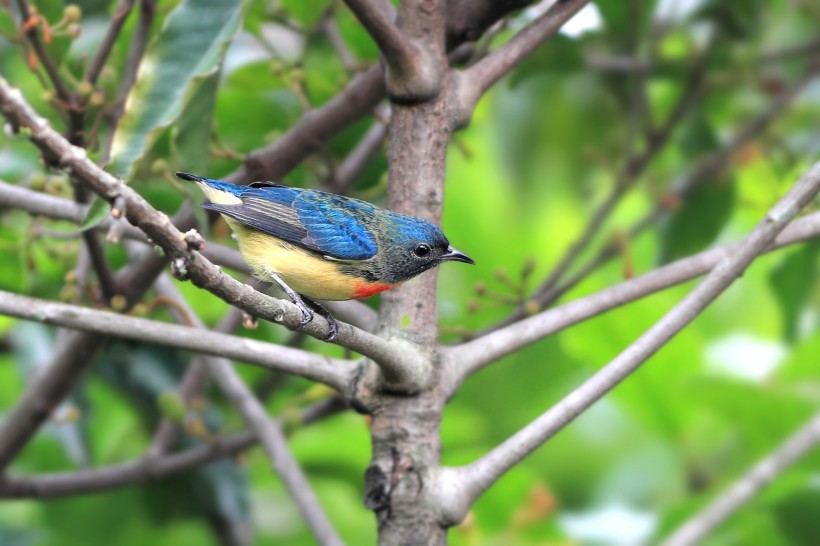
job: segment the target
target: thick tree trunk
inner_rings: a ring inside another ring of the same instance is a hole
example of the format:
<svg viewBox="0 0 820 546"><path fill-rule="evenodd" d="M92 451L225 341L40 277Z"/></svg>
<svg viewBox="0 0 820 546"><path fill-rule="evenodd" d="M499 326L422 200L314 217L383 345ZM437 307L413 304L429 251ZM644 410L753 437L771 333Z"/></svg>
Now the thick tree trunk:
<svg viewBox="0 0 820 546"><path fill-rule="evenodd" d="M401 337L413 343L431 369L428 379L415 396L385 392L378 394L372 422L373 459L366 473L366 499L368 506L376 512L379 530L379 543L385 545L408 544L429 545L446 543L446 529L432 499L434 476L440 460L440 421L445 397L439 387L441 373L438 351L438 326L436 306L435 269L384 295L381 316L381 333L391 337ZM450 136L447 112L446 65L444 46L443 2L404 2L398 18L407 38L427 49L423 62L433 63L420 71L428 75L437 70L439 77L439 91L434 98L410 104L394 100L389 136L389 181L388 206L392 210L424 218L440 225L441 218L447 148Z"/></svg>

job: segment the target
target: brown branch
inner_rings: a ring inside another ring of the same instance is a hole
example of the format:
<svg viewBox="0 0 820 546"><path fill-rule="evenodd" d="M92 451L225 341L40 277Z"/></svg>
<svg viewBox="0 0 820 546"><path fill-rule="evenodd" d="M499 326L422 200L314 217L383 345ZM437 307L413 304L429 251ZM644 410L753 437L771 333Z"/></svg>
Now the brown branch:
<svg viewBox="0 0 820 546"><path fill-rule="evenodd" d="M801 458L815 449L820 442L820 414L813 417L804 425L787 439L773 452L760 461L722 494L691 519L686 521L659 545L663 546L694 546L701 543L714 529L750 500L762 489Z"/></svg>
<svg viewBox="0 0 820 546"><path fill-rule="evenodd" d="M300 376L329 385L346 394L356 372L356 367L352 362L330 358L255 340L214 332L204 335L192 328L105 311L22 296L0 290L0 314L95 333L157 344L212 355L221 356Z"/></svg>
<svg viewBox="0 0 820 546"><path fill-rule="evenodd" d="M86 70L83 80L95 84L118 38L122 28L127 18L131 11L136 0L120 0L112 17L105 35L102 42L98 48L96 54Z"/></svg>
<svg viewBox="0 0 820 546"><path fill-rule="evenodd" d="M242 166L225 178L232 183L247 183L258 180L279 180L311 154L321 149L324 144L353 122L370 113L386 95L383 69L379 66L375 66L356 77L329 102L307 113L277 141L248 155ZM446 39L448 51L453 51L465 41L476 40L494 23L512 11L526 5L530 0L452 0L447 3L446 22L447 26Z"/></svg>
<svg viewBox="0 0 820 546"><path fill-rule="evenodd" d="M475 64L460 72L456 72L453 95L453 130L467 125L478 100L490 87L534 52L536 48L559 31L562 25L587 4L590 0L564 0L556 3L543 14L519 31L507 42Z"/></svg>
<svg viewBox="0 0 820 546"><path fill-rule="evenodd" d="M686 282L705 274L736 250L738 243L717 247L671 263L638 277L633 278L597 292L535 315L475 340L448 348L447 352L461 380L503 357L516 351L523 347L585 320L670 287ZM820 213L814 213L794 222L784 229L764 252L769 252L814 238L820 237Z"/></svg>
<svg viewBox="0 0 820 546"><path fill-rule="evenodd" d="M242 416L247 424L254 432L268 458L273 470L277 473L320 544L342 545L343 544L317 499L301 468L288 447L282 422L270 419L265 408L244 383L226 358L209 357L204 360L204 364L209 374ZM187 316L193 321L195 329L202 333L207 331L205 324L189 306L167 275L161 275L155 286L158 293L179 302ZM348 385L353 376L348 376L345 381ZM208 332L206 337L212 337L216 332ZM276 352L280 353L286 348L280 347ZM333 368L342 369L338 363ZM309 352L306 356L314 357Z"/></svg>
<svg viewBox="0 0 820 546"><path fill-rule="evenodd" d="M57 94L57 96L64 104L69 105L72 103L72 95L63 81L56 67L48 55L38 34L37 29L39 25L33 25L25 33L31 46L35 53L39 61L43 66ZM32 13L27 0L17 0L18 7L22 17L23 25L31 19Z"/></svg>
<svg viewBox="0 0 820 546"><path fill-rule="evenodd" d="M70 391L77 379L88 367L93 357L104 342L104 338L95 334L84 332L69 332L58 344L54 355L43 373L28 383L22 397L8 413L0 427L0 474L23 448L54 409ZM145 293L167 263L148 248L138 259L118 273L117 282L125 288L126 310L130 309Z"/></svg>
<svg viewBox="0 0 820 546"><path fill-rule="evenodd" d="M727 256L723 258L699 284L659 321L609 363L579 387L532 422L481 458L466 466L442 469L440 477L440 508L447 521L454 523L461 521L476 498L511 468L552 437L636 370L691 322L738 278L758 255L764 252L778 234L820 191L820 162L817 162L766 215L749 235Z"/></svg>
<svg viewBox="0 0 820 546"><path fill-rule="evenodd" d="M162 247L171 260L172 267L179 278L188 279L229 303L243 309L254 316L295 329L300 327L302 311L294 304L266 296L225 274L199 253L189 248L182 233L174 226L166 215L157 211L140 195L89 160L82 149L73 146L54 131L44 119L39 117L25 101L19 91L11 88L5 80L0 77L0 109L13 126L29 128L31 140L46 153L59 159L60 165L86 184L96 193L110 202L118 198L125 203L127 220L141 228L153 242ZM399 340L387 341L342 322L337 338L334 342L373 359L385 374L393 379L398 388L415 389L429 379L430 367L421 363L418 353ZM303 328L306 333L320 339L326 338L329 331L327 321L318 316Z"/></svg>
<svg viewBox="0 0 820 546"><path fill-rule="evenodd" d="M0 476L0 498L53 498L104 491L160 479L228 457L233 457L257 443L255 435L249 430L206 444L201 444L181 452L157 457L147 455L132 461L98 469L33 476ZM345 403L340 398L331 398L313 405L301 411L299 423L306 426L345 409Z"/></svg>

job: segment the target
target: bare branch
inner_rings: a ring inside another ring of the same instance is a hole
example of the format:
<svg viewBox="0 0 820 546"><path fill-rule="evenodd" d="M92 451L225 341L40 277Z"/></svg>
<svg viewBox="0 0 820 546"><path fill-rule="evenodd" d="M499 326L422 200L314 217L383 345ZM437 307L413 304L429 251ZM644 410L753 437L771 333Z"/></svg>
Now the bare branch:
<svg viewBox="0 0 820 546"><path fill-rule="evenodd" d="M28 40L37 57L42 64L54 88L59 99L67 105L72 102L72 98L71 93L63 81L56 67L48 55L38 34L38 25L33 25L25 32ZM27 0L17 0L17 2L24 24L30 20L32 13Z"/></svg>
<svg viewBox="0 0 820 546"><path fill-rule="evenodd" d="M112 16L107 30L102 42L98 48L96 54L85 72L84 80L89 82L95 84L107 60L125 22L133 7L136 0L120 0Z"/></svg>
<svg viewBox="0 0 820 546"><path fill-rule="evenodd" d="M245 384L233 368L227 359L209 356L205 361L205 366L212 378L240 413L248 425L254 432L269 460L273 469L277 473L292 497L319 543L325 545L344 545L340 539L317 499L301 468L289 449L281 421L272 420L268 415L266 409ZM207 329L205 325L182 297L167 275L162 275L157 281L156 288L159 293L178 301L200 334ZM216 332L209 332L206 337L214 336Z"/></svg>
<svg viewBox="0 0 820 546"><path fill-rule="evenodd" d="M376 107L375 118L371 126L354 148L325 183L327 190L335 193L346 194L353 183L374 156L383 148L387 132L387 125L383 120L389 120L390 110L386 107Z"/></svg>
<svg viewBox="0 0 820 546"><path fill-rule="evenodd" d="M166 346L234 359L271 369L300 376L332 386L342 393L346 391L357 368L349 361L339 360L260 341L214 332L204 335L196 330L187 327L73 305L47 301L0 291L0 313L6 315L89 332L154 343Z"/></svg>
<svg viewBox="0 0 820 546"><path fill-rule="evenodd" d="M245 431L214 442L196 446L181 452L158 457L147 455L132 461L98 469L31 476L0 476L0 498L57 498L66 496L104 491L164 478L177 473L187 471L223 458L232 457L257 444L256 436L250 431ZM299 424L305 426L343 410L346 406L340 398L330 398L300 411Z"/></svg>
<svg viewBox="0 0 820 546"><path fill-rule="evenodd" d="M478 100L489 88L531 54L544 42L556 33L560 27L590 1L588 0L564 0L555 3L542 15L522 29L506 43L474 65L460 72L456 72L453 109L454 115L453 128L457 129L467 125Z"/></svg>
<svg viewBox="0 0 820 546"><path fill-rule="evenodd" d="M712 531L757 494L763 488L798 460L816 447L820 441L820 414L818 414L791 436L772 453L760 461L726 491L692 518L687 521L662 542L660 546L693 546L700 543Z"/></svg>
<svg viewBox="0 0 820 546"><path fill-rule="evenodd" d="M817 162L769 212L731 255L724 258L715 266L706 278L661 319L613 360L583 384L532 422L483 457L467 466L441 469L440 506L445 519L453 523L462 520L475 499L506 472L530 453L557 433L634 371L688 324L738 278L753 260L769 246L776 236L820 190L820 162Z"/></svg>
<svg viewBox="0 0 820 546"><path fill-rule="evenodd" d="M40 215L55 219L67 220L79 224L83 222L87 214L88 206L77 203L71 200L57 197L0 181L0 206L20 209L36 215ZM325 306L333 312L335 316L351 324L368 332L372 332L376 329L377 313L365 304L355 300L349 301L325 302ZM250 275L250 269L238 250L215 243L209 242L201 252L210 262ZM142 231L128 224L122 225L122 235L126 238L148 243L147 239ZM97 226L97 230L108 230L114 223L110 217ZM266 291L269 284L259 288Z"/></svg>
<svg viewBox="0 0 820 546"><path fill-rule="evenodd" d="M25 101L19 91L12 89L4 79L0 78L0 109L13 126L28 128L32 141L45 152L58 159L59 163L88 185L93 191L110 202L119 198L125 203L127 220L141 228L152 241L162 247L171 260L174 271L180 278L188 279L231 304L241 308L255 316L295 329L300 327L302 313L294 304L266 296L225 274L199 253L189 248L182 234L170 221L166 215L157 211L138 193L100 168L88 159L84 150L71 145L51 128L47 121L37 115ZM400 340L388 341L341 322L335 343L342 345L373 359L398 388L414 389L429 380L430 368L422 363L418 352L411 346ZM323 340L328 334L328 321L318 316L303 328L306 333Z"/></svg>
<svg viewBox="0 0 820 546"><path fill-rule="evenodd" d="M664 148L672 134L700 94L706 70L707 61L716 50L715 45L718 32L713 32L697 59L681 95L661 128L650 132L646 147L639 155L631 154L624 165L609 196L592 215L584 230L577 240L571 245L548 277L533 293L536 300L553 289L570 267L592 241L625 194L633 187L657 154Z"/></svg>
<svg viewBox="0 0 820 546"><path fill-rule="evenodd" d="M69 332L58 344L55 353L44 372L28 384L22 397L9 412L0 426L0 473L23 448L39 427L50 415L53 410L70 391L78 377L86 370L104 339L100 336L84 332ZM145 253L117 274L118 284L125 287L126 309L130 309L139 300L165 266L167 262L149 249Z"/></svg>
<svg viewBox="0 0 820 546"><path fill-rule="evenodd" d="M410 101L422 101L434 97L439 91L444 71L442 60L437 54L437 48L428 42L412 39L410 34L404 32L392 21L396 18L392 5L388 2L379 1L378 6L366 0L345 0L345 2L369 33L379 47L386 66L385 79L388 94L391 98L405 102ZM412 23L425 17L444 17L444 2L429 1L417 8L413 2L408 2L399 6L399 10L413 15L405 15L398 19L398 25Z"/></svg>
<svg viewBox="0 0 820 546"><path fill-rule="evenodd" d="M544 338L577 323L670 287L690 280L707 273L721 261L735 252L738 242L714 248L671 263L638 277L633 278L590 295L567 303L503 328L472 341L447 348L446 352L462 380L502 357L536 341ZM814 213L789 224L764 251L769 252L820 236L820 213Z"/></svg>
<svg viewBox="0 0 820 546"><path fill-rule="evenodd" d="M241 167L225 178L234 183L246 183L257 180L279 180L309 155L317 151L327 142L351 123L371 112L386 95L384 72L380 66L375 66L356 77L330 101L320 107L305 113L297 123L289 129L285 135L270 145L250 153ZM475 40L496 21L515 9L527 4L529 0L452 0L447 3L446 25L447 49L452 51L466 40Z"/></svg>
<svg viewBox="0 0 820 546"><path fill-rule="evenodd" d="M737 131L733 137L721 148L701 161L678 183L669 191L666 198L659 199L653 209L631 227L627 233L629 239L634 239L665 216L669 210L665 203L671 200L679 200L704 181L718 174L731 160L735 153L776 120L815 76L820 69L817 65L811 67L800 79L787 88L781 91L764 112ZM534 300L540 308L545 308L553 303L599 267L618 254L618 248L613 245L608 245L592 258L571 277L554 288L540 292ZM519 307L510 316L479 334L484 335L513 323L527 316L523 308Z"/></svg>

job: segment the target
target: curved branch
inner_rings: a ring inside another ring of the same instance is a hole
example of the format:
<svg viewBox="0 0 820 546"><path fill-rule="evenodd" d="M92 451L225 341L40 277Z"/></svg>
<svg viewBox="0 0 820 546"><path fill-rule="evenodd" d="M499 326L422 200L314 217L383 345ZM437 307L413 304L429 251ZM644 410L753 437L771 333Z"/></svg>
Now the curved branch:
<svg viewBox="0 0 820 546"><path fill-rule="evenodd" d="M181 452L158 457L147 455L135 460L98 469L56 473L33 476L0 476L0 498L56 498L73 495L103 491L159 479L198 467L226 457L232 457L258 443L252 431L244 431L216 441L187 449ZM345 406L339 397L314 404L301 412L300 425L308 425L342 410Z"/></svg>
<svg viewBox="0 0 820 546"><path fill-rule="evenodd" d="M768 213L732 254L722 259L712 270L708 276L652 327L615 358L574 391L514 435L481 458L466 466L440 469L439 494L440 508L447 521L453 523L461 521L476 498L511 468L570 423L579 415L631 374L696 317L743 273L750 263L769 246L776 236L820 190L820 162L817 162Z"/></svg>
<svg viewBox="0 0 820 546"><path fill-rule="evenodd" d="M764 487L795 462L820 444L820 414L818 414L791 436L772 453L760 461L726 491L692 518L684 523L665 540L661 543L661 546L693 546L700 543L715 528L746 503Z"/></svg>
<svg viewBox="0 0 820 546"><path fill-rule="evenodd" d="M717 247L668 264L655 270L538 314L469 342L446 348L447 355L462 380L504 356L577 323L670 287L691 280L708 272L737 249L739 242ZM787 226L763 252L769 252L820 236L820 211L800 219Z"/></svg>
<svg viewBox="0 0 820 546"><path fill-rule="evenodd" d="M44 216L54 219L68 220L80 225L86 218L88 207L71 200L49 195L26 188L0 181L0 206L4 206L24 210L31 214ZM372 332L376 329L377 315L375 311L360 301L350 300L349 301L325 302L325 306L338 318L368 332ZM250 269L238 250L217 243L209 242L200 252L211 262L250 275ZM122 226L122 236L128 239L132 239L145 243L149 242L141 230L128 224L116 224ZM95 227L100 230L109 230L114 222L113 218L108 218Z"/></svg>
<svg viewBox="0 0 820 546"><path fill-rule="evenodd" d="M339 545L343 544L319 502L301 468L288 446L283 423L279 420L271 419L263 405L245 384L227 359L218 357L207 357L205 361L205 368L254 432L267 456L272 468L282 481L317 540L320 544ZM155 286L158 292L178 302L197 330L210 336L212 332L202 332L207 329L203 322L190 307L173 284L167 275L161 275Z"/></svg>
<svg viewBox="0 0 820 546"><path fill-rule="evenodd" d="M0 291L0 314L75 329L152 343L201 353L229 358L318 381L345 393L357 368L351 361L334 359L287 347L211 331L205 335L193 328L78 306L42 300Z"/></svg>
<svg viewBox="0 0 820 546"><path fill-rule="evenodd" d="M166 215L157 211L138 193L90 161L83 149L73 146L51 128L47 121L36 114L20 93L0 77L0 109L14 127L26 127L33 142L47 154L85 183L96 193L110 202L119 199L124 203L127 219L139 228L170 257L175 274L182 279L189 279L196 285L255 316L296 329L300 327L301 311L293 304L264 295L224 273L199 253L189 248L182 233L174 226ZM412 388L425 383L430 373L429 367L422 364L419 354L398 341L388 341L342 322L335 343L372 358L394 383ZM317 316L303 329L306 333L320 339L326 338L329 330L326 319Z"/></svg>
<svg viewBox="0 0 820 546"><path fill-rule="evenodd" d="M477 63L462 71L455 72L454 104L451 105L455 112L453 124L455 129L466 126L479 99L489 88L531 54L544 42L551 37L590 0L564 0L555 3L543 14L522 29L508 41Z"/></svg>

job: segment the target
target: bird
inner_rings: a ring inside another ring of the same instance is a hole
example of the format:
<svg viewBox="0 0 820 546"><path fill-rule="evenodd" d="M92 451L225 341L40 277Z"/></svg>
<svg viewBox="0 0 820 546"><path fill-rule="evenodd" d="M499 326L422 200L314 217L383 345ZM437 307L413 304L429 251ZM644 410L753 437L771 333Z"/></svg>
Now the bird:
<svg viewBox="0 0 820 546"><path fill-rule="evenodd" d="M474 265L475 261L466 254L452 247L440 228L423 219L390 211L362 200L313 189L306 189L270 182L254 182L246 186L208 178L180 171L175 173L178 178L196 183L208 199L201 207L221 214L233 231L241 253L256 277L277 283L302 313L299 329L313 320L315 310L329 322L329 332L324 341L334 341L338 332L338 324L329 311L315 300L344 300L366 298L390 289L446 261L462 262Z"/></svg>

